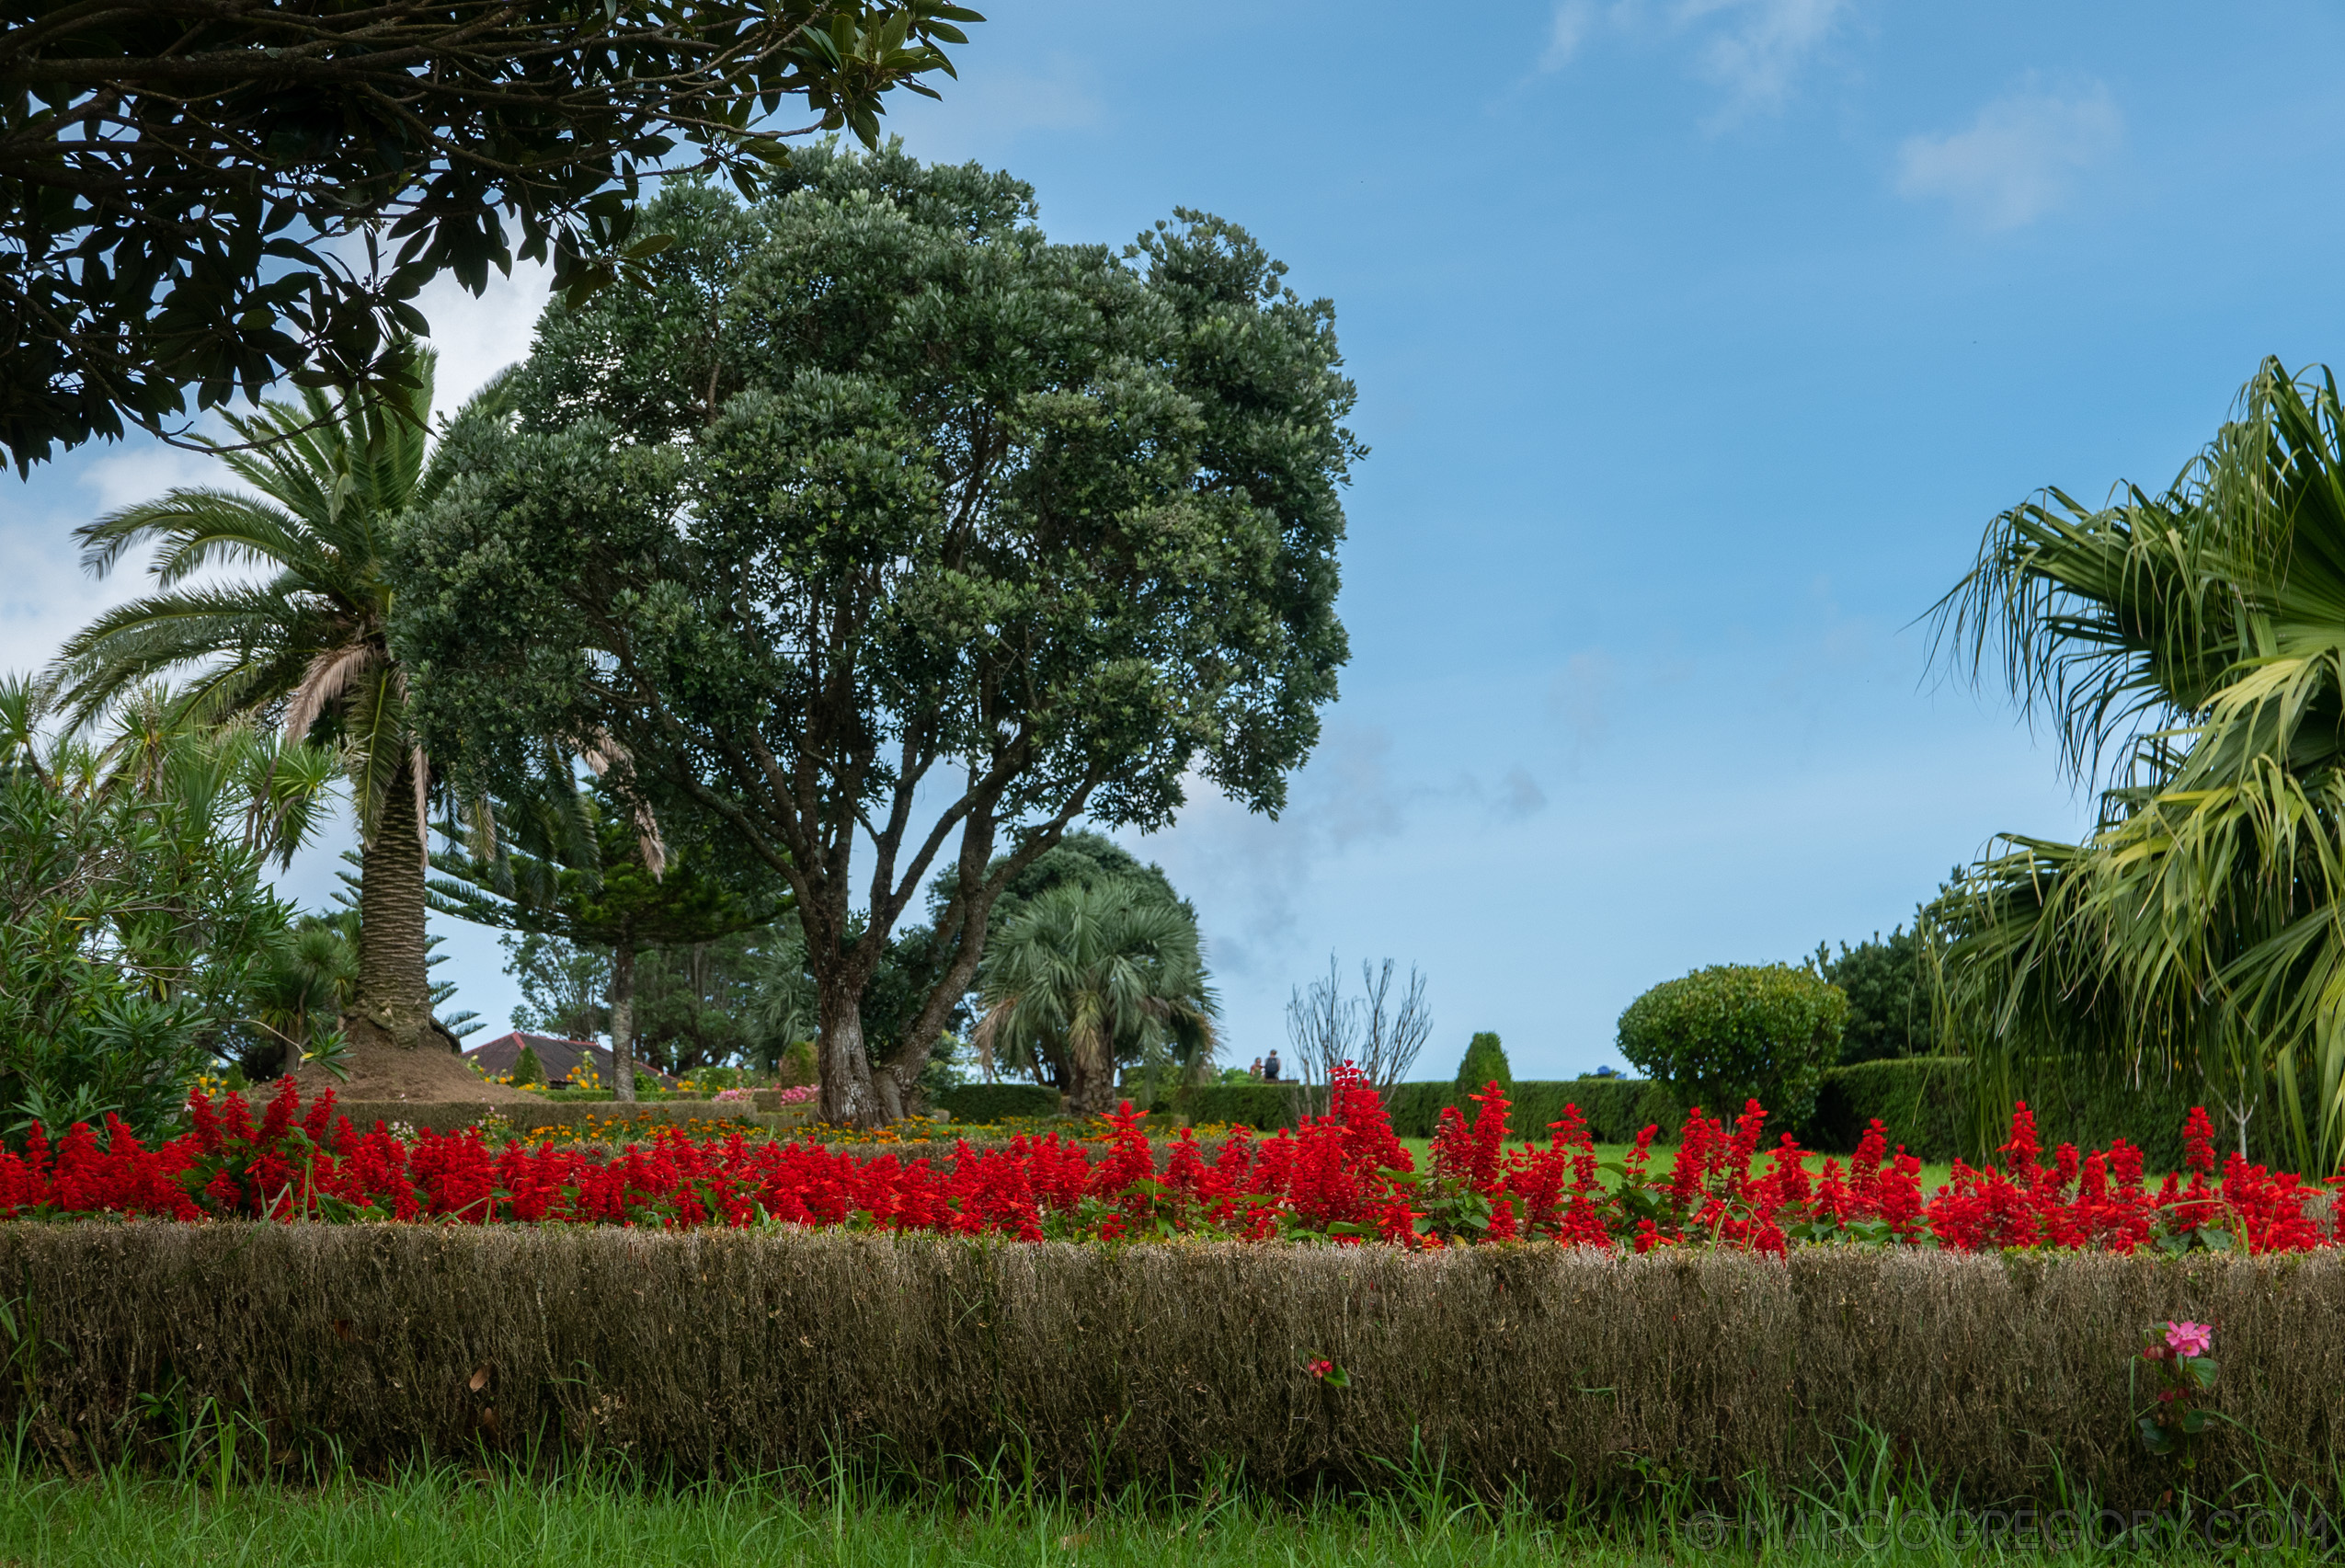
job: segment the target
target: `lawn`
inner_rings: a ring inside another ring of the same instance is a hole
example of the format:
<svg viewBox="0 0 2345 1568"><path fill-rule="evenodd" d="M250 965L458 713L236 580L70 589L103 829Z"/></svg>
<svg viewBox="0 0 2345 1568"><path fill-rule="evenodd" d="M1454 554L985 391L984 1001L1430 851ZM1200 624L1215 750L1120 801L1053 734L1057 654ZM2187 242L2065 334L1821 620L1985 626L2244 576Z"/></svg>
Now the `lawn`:
<svg viewBox="0 0 2345 1568"><path fill-rule="evenodd" d="M551 1485L442 1470L387 1482L343 1480L320 1489L235 1484L221 1496L208 1484L105 1475L96 1480L15 1479L0 1486L0 1564L63 1568L957 1568L993 1563L1035 1568L1138 1568L1168 1562L1221 1568L1604 1568L1692 1562L1775 1564L2026 1561L2041 1563L2225 1560L2225 1554L2168 1549L2122 1553L2024 1539L1982 1551L1966 1530L2009 1528L2009 1516L1940 1514L1921 1498L1849 1494L1819 1500L1795 1522L1772 1512L1738 1539L1718 1516L1650 1504L1640 1513L1569 1524L1408 1490L1398 1497L1280 1506L1218 1494L1170 1506L1023 1498L1000 1484L910 1497L854 1487L730 1485L646 1490L601 1480ZM2261 1562L2321 1561L2315 1551L2259 1554Z"/></svg>

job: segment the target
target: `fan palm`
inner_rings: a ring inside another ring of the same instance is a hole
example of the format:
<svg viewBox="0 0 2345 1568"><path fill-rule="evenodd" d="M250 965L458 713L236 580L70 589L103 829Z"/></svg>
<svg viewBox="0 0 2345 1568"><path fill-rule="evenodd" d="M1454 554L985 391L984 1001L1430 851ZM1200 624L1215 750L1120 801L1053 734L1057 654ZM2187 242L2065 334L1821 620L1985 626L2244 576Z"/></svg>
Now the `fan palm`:
<svg viewBox="0 0 2345 1568"><path fill-rule="evenodd" d="M2229 1098L2242 1140L2266 1082L2275 1085L2289 1155L2306 1168L2333 1164L2345 1140L2345 408L2327 371L2297 380L2269 360L2243 393L2237 416L2164 492L2123 486L2106 508L2086 508L2056 489L2000 516L1989 529L1975 567L1937 608L1942 644L1976 674L1995 666L2026 707L2053 719L2067 766L2088 778L2116 756L2096 833L2076 844L2013 836L1958 877L1931 910L1935 957L1950 1017L1985 1068L1980 1082L2006 1100L2017 1068L2032 1055L2092 1054L2128 1067L2201 1074Z"/></svg>
<svg viewBox="0 0 2345 1568"><path fill-rule="evenodd" d="M392 597L382 568L386 527L405 509L429 502L442 479L427 453L435 355L409 348L407 386L395 402L350 402L345 408L314 389L299 407L277 402L228 420L246 450L218 449L222 462L251 491L188 486L109 514L76 530L86 569L103 577L137 546L154 546L150 570L159 590L108 612L69 641L51 672L77 722L90 722L139 684L170 672L188 677L182 701L211 718L246 715L279 725L288 738L315 738L339 743L361 837L360 951L349 1031L358 1054L379 1043L412 1048L432 1033L426 965L426 803L432 770L409 721L406 675L386 639ZM269 576L246 582L194 581L200 572L223 564L261 567Z"/></svg>
<svg viewBox="0 0 2345 1568"><path fill-rule="evenodd" d="M1208 1063L1217 1047L1218 998L1206 980L1194 918L1181 906L1125 882L1065 883L1037 897L1009 921L987 948L978 981L986 1010L972 1037L983 1061L1006 1058L1031 1071L1047 1062L1062 1071L1073 1112L1084 1116L1106 1110L1119 1062L1175 1059L1185 1070Z"/></svg>

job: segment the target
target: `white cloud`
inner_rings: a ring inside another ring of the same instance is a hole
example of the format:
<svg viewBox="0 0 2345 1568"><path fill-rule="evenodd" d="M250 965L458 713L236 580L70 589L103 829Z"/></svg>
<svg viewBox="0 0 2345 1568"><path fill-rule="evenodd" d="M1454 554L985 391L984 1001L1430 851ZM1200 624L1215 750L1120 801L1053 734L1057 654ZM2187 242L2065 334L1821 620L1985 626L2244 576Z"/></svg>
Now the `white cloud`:
<svg viewBox="0 0 2345 1568"><path fill-rule="evenodd" d="M77 484L95 492L94 516L156 498L176 487L200 486L213 487L232 486L234 482L215 457L157 442L134 446L92 460L77 477Z"/></svg>
<svg viewBox="0 0 2345 1568"><path fill-rule="evenodd" d="M1539 61L1539 70L1552 73L1569 63L1585 41L1598 19L1595 0L1561 0L1554 10L1548 45Z"/></svg>
<svg viewBox="0 0 2345 1568"><path fill-rule="evenodd" d="M1713 123L1730 123L1754 112L1778 109L1791 95L1800 74L1850 11L1855 0L1676 0L1663 9L1643 0L1557 0L1538 68L1550 74L1573 63L1598 36L1662 36L1676 47L1693 46L1696 74L1724 88L1728 97Z"/></svg>
<svg viewBox="0 0 2345 1568"><path fill-rule="evenodd" d="M1676 13L1681 25L1722 24L1710 29L1699 53L1699 74L1727 88L1731 97L1722 116L1731 120L1751 111L1772 110L1788 99L1801 69L1829 37L1848 7L1849 0L1685 0Z"/></svg>
<svg viewBox="0 0 2345 1568"><path fill-rule="evenodd" d="M2109 158L2123 143L2123 118L2104 85L2097 83L2068 97L2030 89L1987 104L1966 130L1910 137L1900 146L1895 189L1907 199L1944 199L1981 228L1996 231L2020 227L2055 209L2070 196L2077 177Z"/></svg>
<svg viewBox="0 0 2345 1568"><path fill-rule="evenodd" d="M550 293L551 267L543 264L517 263L509 279L492 273L482 295L473 295L447 273L424 287L417 304L433 326L429 341L440 353L434 399L439 411L452 413L498 371L526 357L531 347L535 325Z"/></svg>

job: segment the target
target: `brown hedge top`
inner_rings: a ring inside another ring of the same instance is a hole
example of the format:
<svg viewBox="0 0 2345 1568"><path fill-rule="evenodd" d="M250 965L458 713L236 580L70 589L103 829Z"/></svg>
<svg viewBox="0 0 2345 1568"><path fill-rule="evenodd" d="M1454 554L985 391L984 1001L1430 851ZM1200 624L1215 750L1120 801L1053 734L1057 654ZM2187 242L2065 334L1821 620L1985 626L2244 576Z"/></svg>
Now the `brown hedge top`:
<svg viewBox="0 0 2345 1568"><path fill-rule="evenodd" d="M81 1456L160 1445L164 1425L211 1398L264 1419L280 1459L331 1443L361 1466L482 1444L518 1454L594 1444L686 1475L820 1462L833 1440L923 1472L1025 1443L1047 1479L1194 1474L1213 1457L1273 1487L1377 1481L1419 1440L1466 1483L1586 1496L1633 1483L1633 1457L1729 1490L1809 1479L1865 1425L1974 1502L2044 1493L2053 1461L2120 1506L2150 1501L2178 1479L2131 1436L2128 1362L2152 1324L2184 1316L2217 1325L2219 1422L2194 1484L2205 1494L2256 1463L2282 1482L2332 1484L2345 1401L2345 1260L1992 1256L1843 1248L1796 1248L1787 1262L1730 1253L1621 1256L1535 1245L1411 1255L1379 1247L1017 1245L862 1232L646 1232L617 1229L0 1224L0 1298L38 1328L28 1355L37 1441ZM0 1380L0 1427L26 1411L29 1383L16 1369ZM1312 1379L1303 1364L1324 1356L1349 1374L1345 1389Z"/></svg>

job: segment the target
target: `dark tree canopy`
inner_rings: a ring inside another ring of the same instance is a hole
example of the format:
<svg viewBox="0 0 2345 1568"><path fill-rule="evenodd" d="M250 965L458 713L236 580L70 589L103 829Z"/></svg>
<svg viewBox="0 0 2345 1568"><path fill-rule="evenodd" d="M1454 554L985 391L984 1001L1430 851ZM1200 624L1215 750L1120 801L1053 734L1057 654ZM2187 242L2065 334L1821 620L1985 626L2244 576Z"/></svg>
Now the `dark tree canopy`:
<svg viewBox="0 0 2345 1568"><path fill-rule="evenodd" d="M1172 818L1194 773L1258 810L1283 805L1287 773L1309 755L1346 647L1334 611L1341 485L1358 449L1339 422L1350 405L1327 303L1298 299L1257 243L1226 221L1184 212L1127 250L1051 244L1035 226L1029 188L976 166L923 167L892 146L875 155L795 155L778 196L749 211L704 186L662 195L649 218L680 242L584 308L550 310L515 391L516 419L453 432L469 475L406 532L402 635L437 742L492 773L542 736L626 750L644 790L709 812L793 887L822 997L826 1115L889 1112L977 968L992 900L1079 818L1153 827ZM928 875L950 867L957 880L937 925L950 947L926 1001L872 1079L856 1006Z"/></svg>
<svg viewBox="0 0 2345 1568"><path fill-rule="evenodd" d="M1854 946L1842 943L1836 958L1820 944L1815 964L1825 979L1840 988L1848 997L1848 1015L1842 1037L1839 1060L1843 1064L1930 1054L1935 1047L1934 1001L1917 923L1916 930L1899 926L1885 940L1878 934Z"/></svg>
<svg viewBox="0 0 2345 1568"><path fill-rule="evenodd" d="M0 15L0 449L20 466L130 425L168 434L192 387L200 409L298 372L326 383L371 380L390 331L428 332L412 297L443 269L478 292L490 267L550 258L558 288L583 291L605 278L627 248L640 177L678 167L727 168L745 180L781 153L763 120L800 98L818 124L875 139L883 95L950 66L939 45L966 41L955 24L978 14L932 0L807 0L681 6L622 0L587 7L539 0L109 0L103 4L39 0Z"/></svg>

